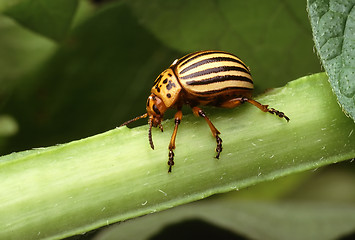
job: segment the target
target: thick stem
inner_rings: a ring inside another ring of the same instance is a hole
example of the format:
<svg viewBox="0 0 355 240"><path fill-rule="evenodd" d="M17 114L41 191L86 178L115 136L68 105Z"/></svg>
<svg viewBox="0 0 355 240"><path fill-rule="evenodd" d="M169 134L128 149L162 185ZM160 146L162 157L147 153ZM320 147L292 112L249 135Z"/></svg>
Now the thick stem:
<svg viewBox="0 0 355 240"><path fill-rule="evenodd" d="M166 131L162 133L155 128L155 151L150 148L147 137L148 125L131 129L124 127L85 139L49 148L32 150L8 155L0 158L0 239L61 238L73 234L88 231L94 228L201 199L212 194L230 191L293 173L315 168L355 157L355 143L354 122L343 114L334 97L324 74L319 74L293 81L284 87L270 92L256 99L262 103L283 111L291 119L289 123L270 114L262 112L250 105L244 105L234 109L204 109L220 132L223 138L224 148L219 160L214 159L215 141L203 119L188 114L180 125L176 142L174 171L168 175L166 161L169 141L174 125L174 119L163 122Z"/></svg>

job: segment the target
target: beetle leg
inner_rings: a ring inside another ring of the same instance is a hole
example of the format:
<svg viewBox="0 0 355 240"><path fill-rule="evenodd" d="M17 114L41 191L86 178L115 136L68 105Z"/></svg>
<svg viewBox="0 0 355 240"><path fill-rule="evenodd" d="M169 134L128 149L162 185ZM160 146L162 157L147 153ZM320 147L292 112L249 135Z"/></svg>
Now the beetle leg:
<svg viewBox="0 0 355 240"><path fill-rule="evenodd" d="M223 108L234 108L242 104L243 102L242 103L241 98L235 98L228 100L220 104L219 106Z"/></svg>
<svg viewBox="0 0 355 240"><path fill-rule="evenodd" d="M269 108L268 105L264 105L252 99L250 99L246 97L239 97L227 101L221 104L220 106L222 107L229 108L233 108L245 102L251 103L253 105L257 107L264 112L268 112L272 114L274 114L280 117L280 118L284 118L288 121L290 120L284 113L277 110L273 108Z"/></svg>
<svg viewBox="0 0 355 240"><path fill-rule="evenodd" d="M180 109L175 115L175 125L173 133L170 141L169 148L169 160L168 162L169 168L168 172L171 172L172 167L174 164L174 154L173 150L175 149L175 141L179 124L180 124L182 117L182 112Z"/></svg>
<svg viewBox="0 0 355 240"><path fill-rule="evenodd" d="M197 116L203 117L205 119L209 126L211 130L212 134L216 139L217 145L216 149L217 155L216 153L216 158L219 159L220 154L222 151L222 140L219 136L220 133L212 123L208 117L206 115L203 110L198 107L193 107L192 109L193 113Z"/></svg>
<svg viewBox="0 0 355 240"><path fill-rule="evenodd" d="M161 131L162 133L163 131L163 127L161 123L160 122L159 127Z"/></svg>
<svg viewBox="0 0 355 240"><path fill-rule="evenodd" d="M257 107L264 112L268 112L272 114L274 114L280 117L280 118L284 118L288 121L290 120L284 113L277 110L273 108L268 108L268 105L263 105L260 103L252 99L246 99L248 98L244 99L243 100L248 102L252 104Z"/></svg>

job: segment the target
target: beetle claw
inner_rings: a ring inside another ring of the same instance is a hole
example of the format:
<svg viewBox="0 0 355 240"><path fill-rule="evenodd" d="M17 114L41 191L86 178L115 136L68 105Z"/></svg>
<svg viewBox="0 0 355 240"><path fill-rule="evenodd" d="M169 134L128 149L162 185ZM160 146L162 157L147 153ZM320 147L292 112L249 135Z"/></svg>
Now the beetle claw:
<svg viewBox="0 0 355 240"><path fill-rule="evenodd" d="M272 114L274 114L281 118L285 118L288 123L290 119L282 112L279 111L273 108L269 108L271 109L267 109L269 113L270 112Z"/></svg>
<svg viewBox="0 0 355 240"><path fill-rule="evenodd" d="M217 145L216 150L217 154L215 158L219 159L220 153L221 153L223 148L222 147L222 140L217 134L216 139Z"/></svg>
<svg viewBox="0 0 355 240"><path fill-rule="evenodd" d="M172 169L172 167L174 164L174 154L173 150L169 150L169 160L168 162L169 168L168 172L170 173Z"/></svg>

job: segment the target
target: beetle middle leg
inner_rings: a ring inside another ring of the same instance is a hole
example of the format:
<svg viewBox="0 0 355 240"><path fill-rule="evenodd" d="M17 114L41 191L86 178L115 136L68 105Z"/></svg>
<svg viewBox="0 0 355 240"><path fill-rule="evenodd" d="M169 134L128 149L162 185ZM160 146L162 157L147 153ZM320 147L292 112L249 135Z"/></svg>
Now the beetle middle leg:
<svg viewBox="0 0 355 240"><path fill-rule="evenodd" d="M269 108L268 105L264 105L252 99L245 97L239 97L227 101L221 104L220 106L222 107L229 108L233 108L245 102L247 102L257 107L264 112L268 112L272 114L274 114L281 118L285 118L288 122L290 120L284 113L273 108Z"/></svg>
<svg viewBox="0 0 355 240"><path fill-rule="evenodd" d="M173 133L170 141L169 148L169 160L168 162L169 168L168 172L171 172L172 167L174 164L174 154L173 150L175 149L175 141L179 124L180 124L182 117L182 112L180 109L175 115L175 125Z"/></svg>
<svg viewBox="0 0 355 240"><path fill-rule="evenodd" d="M219 159L220 154L222 151L222 140L219 136L220 133L212 123L208 117L206 115L203 110L198 107L193 107L192 109L193 113L197 116L203 117L205 119L209 126L211 130L212 134L216 139L217 145L216 149L217 155L216 153L216 158Z"/></svg>

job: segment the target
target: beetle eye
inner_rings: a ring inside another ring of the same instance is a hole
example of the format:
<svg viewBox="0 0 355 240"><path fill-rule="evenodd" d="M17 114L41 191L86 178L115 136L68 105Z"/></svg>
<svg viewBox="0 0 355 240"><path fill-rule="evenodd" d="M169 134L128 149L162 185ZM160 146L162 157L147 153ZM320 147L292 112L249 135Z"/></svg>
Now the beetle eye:
<svg viewBox="0 0 355 240"><path fill-rule="evenodd" d="M153 108L154 112L158 115L161 115L161 113L155 104L154 103Z"/></svg>

